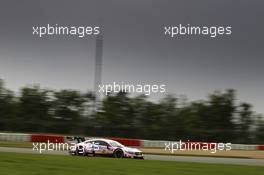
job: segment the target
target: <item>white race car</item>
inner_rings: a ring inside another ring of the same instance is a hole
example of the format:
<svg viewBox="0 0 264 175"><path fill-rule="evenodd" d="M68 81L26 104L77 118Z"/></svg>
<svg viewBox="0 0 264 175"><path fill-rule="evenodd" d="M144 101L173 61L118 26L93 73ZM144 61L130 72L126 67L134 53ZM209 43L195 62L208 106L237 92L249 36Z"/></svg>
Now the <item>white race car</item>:
<svg viewBox="0 0 264 175"><path fill-rule="evenodd" d="M86 140L86 141L75 144L75 146L71 146L69 152L72 155L81 155L90 156L88 155L97 156L105 156L119 158L133 158L144 159L143 153L139 150L140 149L127 147L116 141L108 139L89 139L91 140Z"/></svg>

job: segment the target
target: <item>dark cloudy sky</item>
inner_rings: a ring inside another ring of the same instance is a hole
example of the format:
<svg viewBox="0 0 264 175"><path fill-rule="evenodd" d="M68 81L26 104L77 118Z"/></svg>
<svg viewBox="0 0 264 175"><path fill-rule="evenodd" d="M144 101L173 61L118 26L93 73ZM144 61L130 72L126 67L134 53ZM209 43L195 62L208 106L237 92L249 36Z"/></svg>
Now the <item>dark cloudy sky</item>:
<svg viewBox="0 0 264 175"><path fill-rule="evenodd" d="M59 89L66 88L85 90L93 88L95 45L95 41L93 37L82 38L57 36L46 38L38 38L32 35L32 26L52 24L85 26L103 24L104 41L103 78L104 83L118 82L137 83L166 84L167 92L175 94L186 94L191 100L204 99L211 91L232 88L238 90L238 100L253 103L255 111L264 113L263 103L264 95L264 46L263 42L264 36L264 1L259 0L130 0L7 0L0 0L0 78L4 79L8 87L16 91L24 85L37 83L44 87ZM163 27L167 25L175 25L184 24L213 26L228 25L232 26L232 35L212 39L208 37L184 37L172 39L164 36ZM160 98L153 95L153 99Z"/></svg>

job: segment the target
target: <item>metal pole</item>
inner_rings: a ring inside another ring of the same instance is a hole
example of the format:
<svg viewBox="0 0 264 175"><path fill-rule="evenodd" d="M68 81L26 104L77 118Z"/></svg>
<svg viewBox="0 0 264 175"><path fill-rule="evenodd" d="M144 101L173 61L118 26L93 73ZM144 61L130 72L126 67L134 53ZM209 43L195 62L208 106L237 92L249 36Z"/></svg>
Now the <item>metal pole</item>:
<svg viewBox="0 0 264 175"><path fill-rule="evenodd" d="M99 86L101 83L102 70L102 66L103 48L103 35L97 35L96 38L96 46L95 61L95 65L94 82L94 87L95 97L94 106L94 110L97 111L98 99L99 101L100 95L99 90Z"/></svg>

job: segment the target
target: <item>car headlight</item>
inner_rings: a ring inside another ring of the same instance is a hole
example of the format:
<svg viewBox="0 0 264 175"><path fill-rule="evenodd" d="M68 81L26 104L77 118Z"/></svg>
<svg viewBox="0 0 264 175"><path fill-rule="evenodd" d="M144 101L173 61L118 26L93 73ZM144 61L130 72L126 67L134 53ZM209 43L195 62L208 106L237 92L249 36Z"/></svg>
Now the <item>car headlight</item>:
<svg viewBox="0 0 264 175"><path fill-rule="evenodd" d="M127 151L125 151L129 154L135 154L135 152Z"/></svg>
<svg viewBox="0 0 264 175"><path fill-rule="evenodd" d="M136 152L135 155L142 155L142 152Z"/></svg>

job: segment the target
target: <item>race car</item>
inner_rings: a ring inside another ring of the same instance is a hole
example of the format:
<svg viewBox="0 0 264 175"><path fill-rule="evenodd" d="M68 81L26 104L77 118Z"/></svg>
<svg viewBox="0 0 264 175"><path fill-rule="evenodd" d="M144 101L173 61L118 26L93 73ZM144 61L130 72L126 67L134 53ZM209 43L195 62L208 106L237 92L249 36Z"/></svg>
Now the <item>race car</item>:
<svg viewBox="0 0 264 175"><path fill-rule="evenodd" d="M144 159L143 153L139 150L140 149L127 147L116 141L108 139L92 139L82 142L78 143L73 146L71 146L69 151L70 155L75 155L94 156L105 156L119 158L127 158Z"/></svg>

